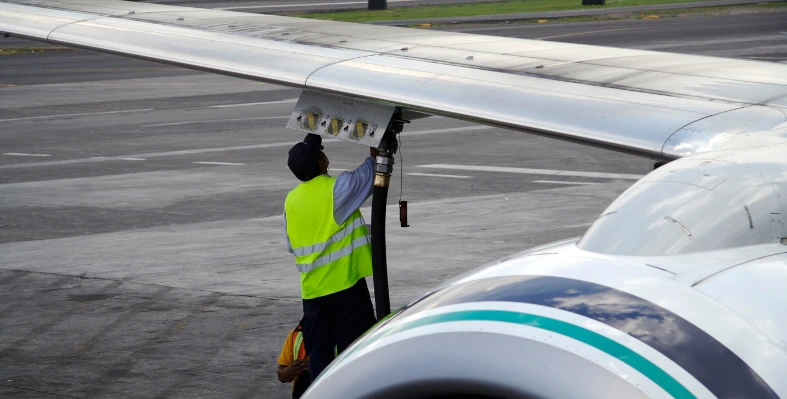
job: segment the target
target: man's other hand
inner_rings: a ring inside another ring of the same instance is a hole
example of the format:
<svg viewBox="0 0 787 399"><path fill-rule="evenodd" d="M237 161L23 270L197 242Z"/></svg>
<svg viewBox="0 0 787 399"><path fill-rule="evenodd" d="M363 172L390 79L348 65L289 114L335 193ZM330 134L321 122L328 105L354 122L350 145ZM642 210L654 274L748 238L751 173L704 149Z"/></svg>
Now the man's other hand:
<svg viewBox="0 0 787 399"><path fill-rule="evenodd" d="M293 381L295 377L299 376L308 370L309 360L295 360L288 366L279 366L277 372L277 376L280 382L284 383L288 383Z"/></svg>

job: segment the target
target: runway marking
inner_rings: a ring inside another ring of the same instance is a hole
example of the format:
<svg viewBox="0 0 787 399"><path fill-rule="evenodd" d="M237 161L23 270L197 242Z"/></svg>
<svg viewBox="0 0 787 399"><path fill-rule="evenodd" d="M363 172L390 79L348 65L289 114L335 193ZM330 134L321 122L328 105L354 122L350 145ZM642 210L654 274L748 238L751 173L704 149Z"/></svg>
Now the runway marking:
<svg viewBox="0 0 787 399"><path fill-rule="evenodd" d="M584 35L594 33L600 33L620 31L630 30L643 29L640 27L633 28L623 28L611 29L601 30L587 31L579 32L568 34L557 35L544 37L536 38L536 40L540 40L556 38L575 36L580 35Z"/></svg>
<svg viewBox="0 0 787 399"><path fill-rule="evenodd" d="M325 6L338 5L368 4L368 1L351 1L349 2L342 2L322 3L300 4L279 4L275 5L253 6L236 6L232 7L216 8L216 10L232 10L253 9L270 8L293 7ZM388 3L405 2L409 2L416 1L418 0L387 0Z"/></svg>
<svg viewBox="0 0 787 399"><path fill-rule="evenodd" d="M527 174L562 176L585 177L606 178L617 179L638 180L645 176L641 175L608 173L598 172L570 171L543 169L487 166L475 165L461 165L439 164L431 164L427 165L419 165L416 167L430 168L460 170L493 172Z"/></svg>
<svg viewBox="0 0 787 399"><path fill-rule="evenodd" d="M110 111L104 112L85 113L73 114L67 114L53 115L32 117L18 118L4 119L0 119L0 122L18 121L25 120L48 119L66 117L80 116L103 115L124 113L141 112L153 111L155 109L137 109L133 110Z"/></svg>
<svg viewBox="0 0 787 399"><path fill-rule="evenodd" d="M40 157L48 157L52 155L50 154L41 154L21 153L3 153L3 155L14 156L21 156Z"/></svg>
<svg viewBox="0 0 787 399"><path fill-rule="evenodd" d="M15 164L0 165L0 169L11 169L33 167L60 166L65 165L88 163L102 162L122 160L125 158L152 158L209 153L232 151L284 147L290 147L298 141L294 140L285 142L224 147L168 151L151 153L133 154L110 157L95 157L67 160L54 161L34 162ZM493 129L492 127L482 126L471 126L469 127L463 127L443 129L437 129L411 132L402 135L409 136L448 133L458 133L477 130ZM324 139L322 144L339 142L341 140L335 139Z"/></svg>
<svg viewBox="0 0 787 399"><path fill-rule="evenodd" d="M236 166L247 165L244 163L240 163L220 162L202 161L192 162L195 164L216 165L221 165Z"/></svg>
<svg viewBox="0 0 787 399"><path fill-rule="evenodd" d="M416 176L433 177L454 178L463 179L470 178L473 176L459 175L453 175L435 174L421 173L417 173L413 172L415 173L407 173L407 175Z"/></svg>
<svg viewBox="0 0 787 399"><path fill-rule="evenodd" d="M209 106L206 108L223 108L242 107L273 104L293 103L297 102L299 98L292 98L294 99L289 99L273 101L263 102L246 103L236 104L231 104L219 105Z"/></svg>
<svg viewBox="0 0 787 399"><path fill-rule="evenodd" d="M588 227L592 225L593 223L594 222L591 222L587 223L577 224L564 226L558 227L561 228L573 228L584 227Z"/></svg>
<svg viewBox="0 0 787 399"><path fill-rule="evenodd" d="M428 130L422 131L406 132L402 132L401 135L405 137L414 136L434 134L447 133L457 133L469 131L484 130L491 129L495 129L494 127L486 126L468 126L466 127L462 127L439 129Z"/></svg>
<svg viewBox="0 0 787 399"><path fill-rule="evenodd" d="M123 158L120 158L120 160L133 161L144 161L148 159L144 158L128 157L127 157Z"/></svg>
<svg viewBox="0 0 787 399"><path fill-rule="evenodd" d="M542 180L537 180L532 182L536 183L555 184L580 185L587 185L600 184L597 182L576 182L564 181Z"/></svg>
<svg viewBox="0 0 787 399"><path fill-rule="evenodd" d="M291 116L276 116L272 117L245 118L235 119L208 120L196 121L191 121L168 123L154 124L146 125L141 126L143 127L151 127L170 126L192 124L204 123L227 122L236 121L259 120L287 119Z"/></svg>

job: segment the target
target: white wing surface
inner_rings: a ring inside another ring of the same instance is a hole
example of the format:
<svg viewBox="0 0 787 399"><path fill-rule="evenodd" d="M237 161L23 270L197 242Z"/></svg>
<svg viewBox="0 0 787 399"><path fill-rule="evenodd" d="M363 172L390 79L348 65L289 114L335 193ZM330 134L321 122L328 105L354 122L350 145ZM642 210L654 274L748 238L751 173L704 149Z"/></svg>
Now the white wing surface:
<svg viewBox="0 0 787 399"><path fill-rule="evenodd" d="M700 152L716 150L745 142L782 142L787 134L787 65L540 41L315 20L107 0L0 0L0 33L239 77L379 102L435 115L440 115L633 153L647 157L671 159Z"/></svg>

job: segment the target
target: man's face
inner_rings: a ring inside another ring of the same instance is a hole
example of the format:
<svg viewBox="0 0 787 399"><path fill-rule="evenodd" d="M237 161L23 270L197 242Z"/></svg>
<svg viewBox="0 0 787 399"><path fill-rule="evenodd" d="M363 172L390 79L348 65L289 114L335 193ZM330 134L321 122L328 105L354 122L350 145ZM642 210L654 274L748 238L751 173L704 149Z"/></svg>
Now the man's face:
<svg viewBox="0 0 787 399"><path fill-rule="evenodd" d="M325 153L321 151L319 155L318 162L318 166L319 164L322 173L327 173L329 164L329 160Z"/></svg>

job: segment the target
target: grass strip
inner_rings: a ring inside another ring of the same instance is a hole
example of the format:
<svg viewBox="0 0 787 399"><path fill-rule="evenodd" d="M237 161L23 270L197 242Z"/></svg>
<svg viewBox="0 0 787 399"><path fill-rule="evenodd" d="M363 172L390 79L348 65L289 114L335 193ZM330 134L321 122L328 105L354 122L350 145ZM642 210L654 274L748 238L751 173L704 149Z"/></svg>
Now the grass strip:
<svg viewBox="0 0 787 399"><path fill-rule="evenodd" d="M406 7L375 11L363 10L354 10L320 13L297 13L288 15L307 18L353 22L368 22L386 20L421 19L451 17L459 17L500 14L588 9L588 6L582 6L580 0L504 0L506 1L477 3ZM691 2L696 2L696 0L608 0L604 8L611 8L631 6L643 6L661 4L677 4Z"/></svg>
<svg viewBox="0 0 787 399"><path fill-rule="evenodd" d="M0 56L9 55L31 54L36 53L46 53L59 52L73 50L73 49L66 47L23 47L21 48L0 48Z"/></svg>
<svg viewBox="0 0 787 399"><path fill-rule="evenodd" d="M658 18L670 18L679 17L702 16L739 15L766 12L783 12L787 11L787 2L731 6L704 7L687 9L675 9L655 10L647 11L643 13L615 13L603 15L570 17L558 18L549 20L549 22L582 22L612 20L635 19L653 19L654 16ZM534 23L537 21L522 21L528 23Z"/></svg>

